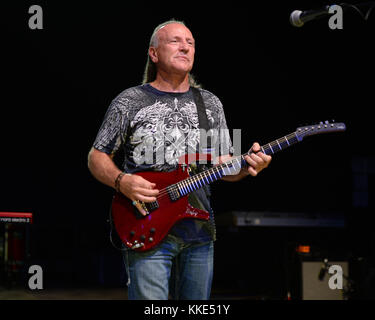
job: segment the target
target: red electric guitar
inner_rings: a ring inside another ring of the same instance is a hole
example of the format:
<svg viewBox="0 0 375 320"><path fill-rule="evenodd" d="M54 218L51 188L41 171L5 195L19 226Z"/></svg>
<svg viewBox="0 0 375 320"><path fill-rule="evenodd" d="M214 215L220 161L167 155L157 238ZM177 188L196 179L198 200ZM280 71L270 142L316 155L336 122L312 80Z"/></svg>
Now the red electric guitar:
<svg viewBox="0 0 375 320"><path fill-rule="evenodd" d="M184 170L183 166L179 165L178 169L171 172L157 172L149 171L136 173L151 182L156 183L156 188L160 191L156 201L149 203L140 203L148 214L145 216L141 215L138 210L127 197L119 193L115 193L112 203L112 215L115 228L122 242L130 248L140 251L146 251L158 245L167 234L173 225L181 219L194 218L208 220L210 215L206 211L194 208L188 204L188 194L225 176L230 175L236 172L247 164L244 157L252 152L250 149L248 152L240 156L232 158L231 160L194 175L190 176L188 170ZM278 139L261 147L261 151L266 154L270 155L282 150L300 141L305 137L323 133L345 131L346 128L344 123L331 123L327 122L315 125L297 128L295 132Z"/></svg>

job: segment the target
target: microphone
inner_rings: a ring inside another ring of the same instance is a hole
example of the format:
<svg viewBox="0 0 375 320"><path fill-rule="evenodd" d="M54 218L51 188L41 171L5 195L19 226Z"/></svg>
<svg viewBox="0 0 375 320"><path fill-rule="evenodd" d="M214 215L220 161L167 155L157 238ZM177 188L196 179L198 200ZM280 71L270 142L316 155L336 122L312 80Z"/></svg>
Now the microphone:
<svg viewBox="0 0 375 320"><path fill-rule="evenodd" d="M293 26L297 27L301 27L305 24L304 23L312 20L321 18L329 14L329 9L335 5L327 5L321 9L315 10L311 10L305 11L295 10L291 13L290 18L290 22Z"/></svg>

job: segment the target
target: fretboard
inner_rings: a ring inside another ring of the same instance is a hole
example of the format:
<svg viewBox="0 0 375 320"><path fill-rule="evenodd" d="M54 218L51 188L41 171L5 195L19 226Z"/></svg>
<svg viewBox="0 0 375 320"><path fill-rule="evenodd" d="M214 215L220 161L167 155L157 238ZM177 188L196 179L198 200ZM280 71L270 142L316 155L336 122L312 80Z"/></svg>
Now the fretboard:
<svg viewBox="0 0 375 320"><path fill-rule="evenodd" d="M248 166L244 156L252 154L252 150L249 150L248 152L240 156L234 157L228 161L201 172L168 187L168 189L174 194L173 198L184 196L211 183L223 178L225 176L238 174L241 168ZM267 155L272 155L302 140L297 136L297 131L288 135L273 141L261 147L261 152Z"/></svg>

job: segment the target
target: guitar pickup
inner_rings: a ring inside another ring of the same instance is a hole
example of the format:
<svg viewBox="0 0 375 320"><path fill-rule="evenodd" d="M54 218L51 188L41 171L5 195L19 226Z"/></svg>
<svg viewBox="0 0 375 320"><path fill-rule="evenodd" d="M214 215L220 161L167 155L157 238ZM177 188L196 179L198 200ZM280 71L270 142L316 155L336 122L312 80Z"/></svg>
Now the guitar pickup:
<svg viewBox="0 0 375 320"><path fill-rule="evenodd" d="M145 205L146 209L144 210L148 211L149 214L150 212L159 208L159 205L157 201L153 201L155 202L145 203Z"/></svg>
<svg viewBox="0 0 375 320"><path fill-rule="evenodd" d="M178 188L169 188L168 192L169 198L170 196L171 201L175 201L179 199L180 197L180 195L177 189Z"/></svg>

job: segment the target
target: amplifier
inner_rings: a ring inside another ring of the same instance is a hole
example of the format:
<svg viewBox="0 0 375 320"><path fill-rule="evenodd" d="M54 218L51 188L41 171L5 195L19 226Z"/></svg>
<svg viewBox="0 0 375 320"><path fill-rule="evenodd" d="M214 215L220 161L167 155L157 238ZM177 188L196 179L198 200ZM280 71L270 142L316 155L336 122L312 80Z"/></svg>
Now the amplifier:
<svg viewBox="0 0 375 320"><path fill-rule="evenodd" d="M247 212L241 211L232 211L234 226L255 226L263 227L261 226L280 227L337 227L341 228L345 226L345 218L344 214L338 213L315 213L293 212L261 212L251 211Z"/></svg>
<svg viewBox="0 0 375 320"><path fill-rule="evenodd" d="M330 288L329 280L331 276L335 276L335 274L329 274L327 271L324 276L319 281L319 275L322 269L323 263L315 261L302 261L301 271L302 281L302 300L344 300L344 290L347 285L347 281L344 276L342 279L342 288ZM349 267L348 262L344 261L329 261L329 264L333 266L334 265L341 267L343 275L348 275Z"/></svg>
<svg viewBox="0 0 375 320"><path fill-rule="evenodd" d="M18 212L0 212L0 222L9 223L32 223L32 213Z"/></svg>

